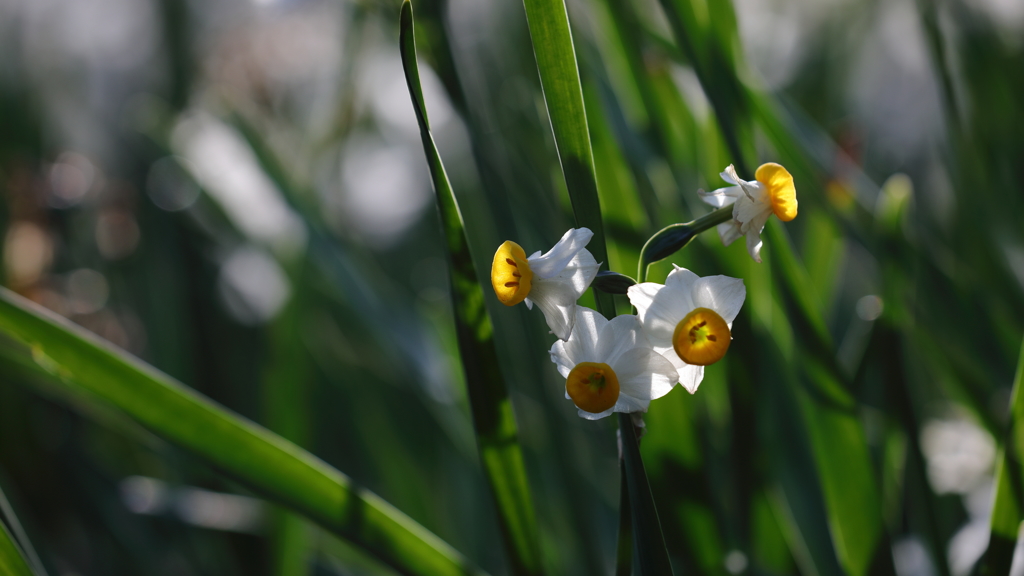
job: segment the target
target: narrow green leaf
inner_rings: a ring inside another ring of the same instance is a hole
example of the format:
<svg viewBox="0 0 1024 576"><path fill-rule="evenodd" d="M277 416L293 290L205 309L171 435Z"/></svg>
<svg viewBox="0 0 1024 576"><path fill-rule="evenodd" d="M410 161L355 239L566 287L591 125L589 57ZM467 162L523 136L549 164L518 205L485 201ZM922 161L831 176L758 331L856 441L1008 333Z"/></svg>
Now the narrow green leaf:
<svg viewBox="0 0 1024 576"><path fill-rule="evenodd" d="M996 494L991 517L989 544L979 564L979 573L983 576L1009 574L1019 530L1024 517L1024 390L1024 342L1022 344L1013 386L1010 420L1005 442L997 468Z"/></svg>
<svg viewBox="0 0 1024 576"><path fill-rule="evenodd" d="M457 335L481 461L492 490L510 563L514 574L542 574L538 531L514 415L500 367L493 337L493 326L485 305L484 294L474 266L460 211L442 162L433 140L419 78L411 2L405 0L402 6L400 25L400 44L404 69L417 118L437 200L449 263L451 291Z"/></svg>
<svg viewBox="0 0 1024 576"><path fill-rule="evenodd" d="M737 41L735 19L728 1L714 0L707 2L695 0L660 0L678 43L686 56L707 95L727 146L733 157L733 162L740 174L751 174L749 162L754 156L750 107L743 84L736 73L735 56L731 48Z"/></svg>
<svg viewBox="0 0 1024 576"><path fill-rule="evenodd" d="M251 489L298 511L402 573L410 575L460 575L484 573L436 536L374 494L352 485L348 477L290 442L229 411L168 376L118 350L84 330L5 289L0 289L0 331L15 341L49 379L47 384L67 390L74 398L87 398L120 411L165 439L201 457Z"/></svg>
<svg viewBox="0 0 1024 576"><path fill-rule="evenodd" d="M582 90L566 7L563 0L524 0L525 10L544 95L564 178L569 194L577 226L589 228L595 235L587 247L597 260L607 266L608 257L597 187L597 180ZM614 303L611 295L595 291L598 308L605 316L614 315Z"/></svg>
<svg viewBox="0 0 1024 576"><path fill-rule="evenodd" d="M789 318L798 339L803 345L790 361L800 366L800 385L796 391L815 458L837 556L847 572L855 576L867 574L872 565L881 534L880 496L873 473L870 455L857 410L857 403L849 391L836 361L827 330L817 305L811 298L807 273L795 255L788 237L776 221L766 226L771 266L781 280L780 287L789 312Z"/></svg>
<svg viewBox="0 0 1024 576"><path fill-rule="evenodd" d="M264 421L269 429L299 446L308 446L313 419L310 413L309 392L313 366L301 337L303 313L308 312L310 299L307 289L308 282L303 282L304 267L292 276L298 279L296 292L270 326L270 354L263 373L262 384ZM307 520L288 511L276 509L271 516L271 556L274 576L303 576L309 572L309 561L312 551L309 539L310 527Z"/></svg>
<svg viewBox="0 0 1024 576"><path fill-rule="evenodd" d="M597 187L597 180L583 96L566 8L563 0L523 0L539 73L564 177L570 197L577 225L588 228L595 233L588 247L598 261L607 263L607 251ZM672 574L662 532L630 418L620 414L620 430L623 437L626 475L623 479L627 484L633 521L634 548L640 565L646 567L644 574ZM594 291L598 311L609 318L616 314L611 293Z"/></svg>
<svg viewBox="0 0 1024 576"><path fill-rule="evenodd" d="M22 554L20 549L14 541L3 522L0 522L0 574L12 576L35 576L29 566Z"/></svg>
<svg viewBox="0 0 1024 576"><path fill-rule="evenodd" d="M22 525L18 519L4 492L0 489L0 529L8 531L4 534L0 534L0 539L9 538L17 551L21 554L22 558L36 576L45 576L46 572ZM6 567L6 561L0 558L0 569ZM0 574L8 573L0 570ZM0 552L0 557L5 555ZM4 544L0 544L1 549Z"/></svg>

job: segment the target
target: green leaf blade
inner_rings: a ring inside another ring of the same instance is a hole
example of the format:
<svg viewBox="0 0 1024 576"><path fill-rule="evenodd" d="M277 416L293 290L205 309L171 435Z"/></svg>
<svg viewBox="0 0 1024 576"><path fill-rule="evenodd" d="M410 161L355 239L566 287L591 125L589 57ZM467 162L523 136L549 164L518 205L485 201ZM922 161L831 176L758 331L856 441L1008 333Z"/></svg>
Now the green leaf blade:
<svg viewBox="0 0 1024 576"><path fill-rule="evenodd" d="M430 130L427 110L420 85L411 2L407 0L402 5L400 21L400 41L403 65L436 195L449 263L451 292L457 335L481 462L495 501L506 551L513 573L519 575L543 574L539 535L516 424L493 338L493 325L486 309L484 294L476 272L458 205Z"/></svg>
<svg viewBox="0 0 1024 576"><path fill-rule="evenodd" d="M589 228L595 235L587 247L598 261L607 269L608 256L597 185L597 179L583 95L567 12L563 0L523 0L544 96L564 178L569 194L577 226ZM614 305L611 295L595 291L599 310L606 316L613 313Z"/></svg>
<svg viewBox="0 0 1024 576"><path fill-rule="evenodd" d="M484 574L435 535L374 494L353 486L345 475L290 442L229 411L155 369L123 353L67 321L10 292L0 288L0 331L21 345L50 383L76 396L113 407L169 441L197 455L251 489L310 518L406 575L455 575Z"/></svg>
<svg viewBox="0 0 1024 576"><path fill-rule="evenodd" d="M1013 384L1010 421L1007 430L1006 440L997 468L997 481L990 525L990 537L988 546L979 563L979 574L984 575L1009 574L1019 530L1024 517L1024 390L1024 343L1022 343L1018 364Z"/></svg>
<svg viewBox="0 0 1024 576"><path fill-rule="evenodd" d="M569 193L577 226L589 228L595 235L587 247L597 260L607 265L607 247L597 186L597 178L582 88L565 3L561 0L523 0L540 78L565 182ZM624 447L623 481L627 486L635 551L643 574L659 575L672 573L662 530L629 415L620 414L619 421ZM599 312L610 319L616 314L612 294L595 289L594 294Z"/></svg>
<svg viewBox="0 0 1024 576"><path fill-rule="evenodd" d="M3 522L0 522L0 574L12 576L35 576L29 566L22 554L20 549L14 541Z"/></svg>
<svg viewBox="0 0 1024 576"><path fill-rule="evenodd" d="M777 222L771 222L766 228L772 268L780 279L781 292L789 310L789 319L803 347L792 359L799 366L800 380L796 392L803 416L805 430L809 437L824 498L834 547L840 562L847 572L856 576L866 575L872 567L882 534L881 500L864 431L860 421L856 402L838 365L822 315L805 286L809 286L808 274L795 254L788 237Z"/></svg>

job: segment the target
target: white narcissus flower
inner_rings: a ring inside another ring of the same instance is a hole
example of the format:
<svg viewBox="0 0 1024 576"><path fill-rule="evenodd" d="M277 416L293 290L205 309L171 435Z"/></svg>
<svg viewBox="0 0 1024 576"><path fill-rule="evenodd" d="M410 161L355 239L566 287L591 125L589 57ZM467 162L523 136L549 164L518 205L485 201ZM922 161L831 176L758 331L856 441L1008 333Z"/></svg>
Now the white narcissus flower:
<svg viewBox="0 0 1024 576"><path fill-rule="evenodd" d="M586 228L568 230L553 248L543 254L539 251L527 257L522 247L513 241L506 241L497 249L492 263L491 278L492 286L499 300L508 307L524 301L530 310L535 304L540 308L552 333L562 340L567 340L572 332L577 301L590 285L597 273L600 265L585 247L594 234Z"/></svg>
<svg viewBox="0 0 1024 576"><path fill-rule="evenodd" d="M610 320L593 310L580 306L575 310L575 328L567 341L556 341L550 350L551 358L566 381L566 398L573 400L583 418L595 420L617 412L635 413L646 412L651 401L670 392L679 376L669 360L654 351L643 334L639 319L633 315L619 316Z"/></svg>
<svg viewBox="0 0 1024 576"><path fill-rule="evenodd" d="M696 391L703 378L704 367L720 360L728 350L731 340L731 325L743 303L746 292L742 280L719 275L701 278L689 270L677 266L668 276L664 285L653 283L642 283L630 287L627 292L630 301L637 310L645 335L655 351L671 361L679 375L678 381L692 394Z"/></svg>
<svg viewBox="0 0 1024 576"><path fill-rule="evenodd" d="M733 165L729 165L721 175L723 179L733 185L710 192L699 191L698 193L703 201L717 208L733 205L733 219L719 225L718 230L723 242L727 246L745 234L748 252L756 262L761 263L760 252L762 244L760 234L771 214L775 214L781 221L792 221L797 215L797 201L793 177L784 167L775 163L767 163L760 166L755 173L755 181L749 182L739 178Z"/></svg>

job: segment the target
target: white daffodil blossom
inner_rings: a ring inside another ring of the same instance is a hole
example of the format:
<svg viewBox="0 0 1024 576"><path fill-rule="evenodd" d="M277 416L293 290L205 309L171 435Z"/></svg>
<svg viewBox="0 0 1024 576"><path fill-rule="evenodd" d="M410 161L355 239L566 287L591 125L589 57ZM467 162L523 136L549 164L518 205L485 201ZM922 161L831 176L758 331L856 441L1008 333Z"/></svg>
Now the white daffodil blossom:
<svg viewBox="0 0 1024 576"><path fill-rule="evenodd" d="M600 419L614 412L637 413L646 412L651 400L669 393L679 377L670 360L654 351L644 335L639 319L632 315L618 316L609 321L598 312L579 305L575 311L575 327L568 341L556 341L550 350L551 358L566 381L566 398L572 400L579 410L579 416L591 420Z"/></svg>
<svg viewBox="0 0 1024 576"><path fill-rule="evenodd" d="M733 205L733 219L721 224L717 228L723 243L727 246L745 234L748 253L756 262L761 263L760 252L762 245L760 235L770 215L774 214L782 221L792 221L797 215L797 201L793 177L784 167L775 163L767 163L760 166L755 173L755 181L749 182L739 178L733 165L729 165L721 175L722 179L733 185L710 192L699 191L698 193L703 201L717 208Z"/></svg>
<svg viewBox="0 0 1024 576"><path fill-rule="evenodd" d="M552 333L562 340L568 340L573 329L576 302L590 285L597 273L600 265L585 247L593 236L592 231L586 228L568 230L553 248L543 254L538 251L528 257L520 245L512 241L506 241L497 249L492 263L491 278L492 286L500 302L510 307L524 301L530 310L535 303L540 308Z"/></svg>
<svg viewBox="0 0 1024 576"><path fill-rule="evenodd" d="M720 360L725 354L731 342L731 326L745 299L746 291L742 280L719 275L700 278L689 270L677 266L668 276L664 285L653 283L642 283L630 287L627 292L630 301L637 310L646 337L655 351L670 360L679 375L678 383L694 394L703 379L704 367Z"/></svg>

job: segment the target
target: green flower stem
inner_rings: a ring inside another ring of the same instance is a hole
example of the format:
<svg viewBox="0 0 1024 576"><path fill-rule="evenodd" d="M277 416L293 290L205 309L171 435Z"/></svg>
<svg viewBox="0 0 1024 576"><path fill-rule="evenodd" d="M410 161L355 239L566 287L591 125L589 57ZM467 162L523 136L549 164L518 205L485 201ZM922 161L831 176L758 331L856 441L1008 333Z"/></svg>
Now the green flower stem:
<svg viewBox="0 0 1024 576"><path fill-rule="evenodd" d="M636 489L638 481L648 486L648 479L642 465L636 466L641 460L639 448L639 438L628 414L619 414L620 430L622 434L622 450L620 466L623 475L620 515L620 522L616 576L628 575L632 567L630 551L632 547L633 524L648 514L657 519L657 512L649 488L645 491ZM637 277L637 283L645 282L650 264L667 257L685 246L698 234L729 220L732 216L732 206L726 206L690 222L673 224L661 230L646 242L641 252ZM671 574L671 568L662 557L639 557L643 574ZM637 508L634 512L631 507Z"/></svg>
<svg viewBox="0 0 1024 576"><path fill-rule="evenodd" d="M638 574L644 576L672 576L673 572L658 514L640 452L638 432L629 413L618 413L621 447L621 460L620 464L629 498L632 534L627 534L620 530L619 547L620 552L627 542L626 538L646 539L642 543L636 540L632 543L639 569ZM625 563L625 558L621 558L617 563L617 574ZM645 526L656 528L644 531ZM620 518L620 525L624 522Z"/></svg>
<svg viewBox="0 0 1024 576"><path fill-rule="evenodd" d="M664 228L649 239L642 248L638 266L637 282L645 282L650 264L662 260L684 247L698 234L714 227L731 219L733 210L732 206L725 206L690 222L673 224Z"/></svg>

